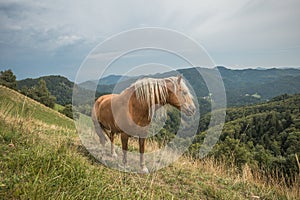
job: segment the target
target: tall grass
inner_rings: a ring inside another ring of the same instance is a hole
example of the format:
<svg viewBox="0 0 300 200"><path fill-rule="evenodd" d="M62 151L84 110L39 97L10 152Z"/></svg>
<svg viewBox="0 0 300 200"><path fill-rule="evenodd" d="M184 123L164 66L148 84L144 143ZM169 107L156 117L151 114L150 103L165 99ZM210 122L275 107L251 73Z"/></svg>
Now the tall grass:
<svg viewBox="0 0 300 200"><path fill-rule="evenodd" d="M276 178L269 176L258 171L254 171L246 164L241 172L234 166L228 166L224 162L211 159L197 160L187 156L183 156L176 162L165 168L150 174L143 174L125 173L107 168L93 158L81 144L75 132L75 128L67 125L70 121L47 110L42 110L50 117L60 118L60 123L54 123L56 119L40 119L36 117L36 113L41 111L42 107L35 110L25 108L37 106L34 102L21 100L0 101L0 199L258 199L297 199L299 195L299 188L296 184L288 187L286 183L280 182L280 176ZM147 151L155 151L158 147L155 141L148 141ZM131 139L132 152L137 150L137 141ZM2 99L7 95L0 93Z"/></svg>

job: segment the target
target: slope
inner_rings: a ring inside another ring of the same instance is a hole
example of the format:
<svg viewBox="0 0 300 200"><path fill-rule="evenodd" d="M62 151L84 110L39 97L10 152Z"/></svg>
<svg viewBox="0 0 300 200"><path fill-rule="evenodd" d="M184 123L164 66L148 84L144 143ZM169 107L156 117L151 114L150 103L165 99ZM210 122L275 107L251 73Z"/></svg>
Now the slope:
<svg viewBox="0 0 300 200"><path fill-rule="evenodd" d="M170 166L152 174L130 174L112 170L105 167L90 156L80 142L72 121L56 112L5 87L0 87L0 188L0 196L5 199L193 199L247 199L251 198L276 199L297 199L295 188L288 188L284 186L267 184L263 182L262 177L256 179L249 169L245 168L241 174L234 168L227 169L224 165L211 160L199 161L183 157L178 161Z"/></svg>

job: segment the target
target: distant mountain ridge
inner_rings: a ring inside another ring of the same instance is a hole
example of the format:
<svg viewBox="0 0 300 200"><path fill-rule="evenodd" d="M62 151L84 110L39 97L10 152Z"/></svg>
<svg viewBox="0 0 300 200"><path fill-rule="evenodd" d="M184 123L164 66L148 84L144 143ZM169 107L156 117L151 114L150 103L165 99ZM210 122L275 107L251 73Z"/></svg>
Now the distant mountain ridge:
<svg viewBox="0 0 300 200"><path fill-rule="evenodd" d="M282 69L275 68L267 69L253 69L233 70L220 66L216 66L222 77L226 91L228 104L231 106L255 103L267 100L279 95L286 93L291 94L300 93L300 70L292 68ZM159 78L173 76L181 74L185 77L193 88L198 97L205 97L209 95L209 92L203 78L199 74L198 70L209 73L213 69L197 68L190 68L186 69L181 69L160 74L151 75L148 77ZM113 92L119 92L127 87L138 79L144 77L142 76L128 78L128 76L125 81L121 81L118 85L119 90ZM98 93L111 93L116 85L114 84L108 85L102 84L98 84L97 89Z"/></svg>
<svg viewBox="0 0 300 200"><path fill-rule="evenodd" d="M216 66L222 77L226 91L227 101L229 106L243 105L265 101L279 95L286 93L291 94L300 93L300 69L290 68L257 69L249 69L235 70L226 68L221 66ZM46 82L48 88L52 95L56 96L57 102L63 105L72 102L72 92L74 84L66 78L61 76L46 76L36 79L25 79L18 82L18 88L20 89L25 86L27 87L31 87L37 83L39 79L43 78ZM132 77L117 75L110 75L99 80L100 81L94 80L88 81L78 84L78 87L88 90L90 90L97 87L97 96L103 94L115 92L116 93L120 92L138 79L145 76L138 76ZM178 74L182 74L192 87L199 98L207 97L209 93L205 82L197 70L201 70L205 72L209 72L216 69L194 68L189 68L185 69L181 69L164 73L151 75L146 77L160 78L174 76ZM118 82L118 86L116 90L114 89Z"/></svg>
<svg viewBox="0 0 300 200"><path fill-rule="evenodd" d="M91 80L80 83L79 86L83 88L88 89L94 88L98 85L114 85L120 81L124 81L128 79L130 79L133 77L118 75L109 75L107 76L102 78L98 81L99 80Z"/></svg>

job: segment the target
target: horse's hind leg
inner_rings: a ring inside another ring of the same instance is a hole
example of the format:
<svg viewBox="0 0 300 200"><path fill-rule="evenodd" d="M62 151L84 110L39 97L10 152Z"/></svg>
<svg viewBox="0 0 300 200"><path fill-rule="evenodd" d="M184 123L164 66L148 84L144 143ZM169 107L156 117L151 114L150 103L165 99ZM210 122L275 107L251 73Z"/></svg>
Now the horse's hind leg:
<svg viewBox="0 0 300 200"><path fill-rule="evenodd" d="M102 148L101 151L101 155L103 156L105 152L105 144L107 139L106 138L104 133L103 132L105 131L103 126L102 126L98 120L96 115L95 113L95 109L93 109L92 114L92 119L94 126L96 132L99 138L99 140L101 144Z"/></svg>
<svg viewBox="0 0 300 200"><path fill-rule="evenodd" d="M123 152L123 163L126 167L127 162L127 158L128 144L128 140L129 136L125 133L122 132L121 135L122 148Z"/></svg>
<svg viewBox="0 0 300 200"><path fill-rule="evenodd" d="M103 132L107 132L101 128L101 129L98 130L97 133L99 137L99 140L101 144L102 149L101 147L101 153L103 157L105 154L105 145L107 140L106 139L103 133Z"/></svg>
<svg viewBox="0 0 300 200"><path fill-rule="evenodd" d="M103 156L105 153L105 147L106 139L104 134L103 133L104 130L102 129L98 123L99 122L94 122L95 126L95 130L99 138L100 143L102 147L101 150L101 155Z"/></svg>
<svg viewBox="0 0 300 200"><path fill-rule="evenodd" d="M140 158L140 162L141 172L144 173L149 173L149 171L146 166L145 163L144 156L145 142L145 138L139 138L139 144Z"/></svg>
<svg viewBox="0 0 300 200"><path fill-rule="evenodd" d="M112 132L110 133L111 147L111 156L115 158L117 157L117 155L115 151L114 140L114 133Z"/></svg>

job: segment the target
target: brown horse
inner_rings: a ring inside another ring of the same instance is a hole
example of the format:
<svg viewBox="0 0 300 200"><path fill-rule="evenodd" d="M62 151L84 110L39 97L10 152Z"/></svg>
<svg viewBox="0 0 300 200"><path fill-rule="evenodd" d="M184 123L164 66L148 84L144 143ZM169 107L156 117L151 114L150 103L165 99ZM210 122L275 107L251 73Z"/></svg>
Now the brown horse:
<svg viewBox="0 0 300 200"><path fill-rule="evenodd" d="M189 116L193 115L196 109L192 96L189 90L181 76L162 79L145 78L135 82L129 87L119 94L110 94L99 97L95 102L92 116L94 124L102 146L104 147L106 140L106 138L103 132L107 134L111 141L111 152L112 156L117 156L114 147L114 134L121 133L121 138L123 154L123 162L126 166L127 160L128 140L130 136L135 136L139 137L140 166L142 172L147 173L148 169L146 168L144 159L145 139L148 134L147 128L150 123L156 109L166 104L170 104Z"/></svg>

